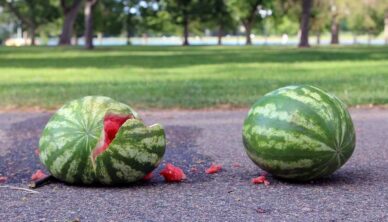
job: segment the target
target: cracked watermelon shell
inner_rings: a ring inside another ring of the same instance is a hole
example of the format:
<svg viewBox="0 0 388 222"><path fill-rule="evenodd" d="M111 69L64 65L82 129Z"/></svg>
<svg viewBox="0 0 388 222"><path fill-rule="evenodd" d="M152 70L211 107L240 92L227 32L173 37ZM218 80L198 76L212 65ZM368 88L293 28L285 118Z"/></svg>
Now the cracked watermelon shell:
<svg viewBox="0 0 388 222"><path fill-rule="evenodd" d="M147 127L131 107L107 97L97 96L87 96L67 103L53 115L45 127L39 142L40 159L54 177L69 183L86 184L99 183L109 185L130 183L141 179L157 167L161 161L165 151L166 140L164 130L161 125L157 124Z"/></svg>
<svg viewBox="0 0 388 222"><path fill-rule="evenodd" d="M344 104L337 98L316 87L303 85L298 85L281 88L267 94L256 102L250 110L243 126L243 142L248 155L256 165L277 177L285 179L305 181L327 176L331 174L342 166L350 157L354 151L356 138L352 120Z"/></svg>

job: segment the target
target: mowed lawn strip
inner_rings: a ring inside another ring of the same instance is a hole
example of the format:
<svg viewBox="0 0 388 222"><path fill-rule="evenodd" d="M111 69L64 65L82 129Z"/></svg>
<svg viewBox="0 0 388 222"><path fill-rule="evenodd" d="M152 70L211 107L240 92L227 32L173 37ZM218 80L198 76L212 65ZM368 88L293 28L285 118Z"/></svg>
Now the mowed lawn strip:
<svg viewBox="0 0 388 222"><path fill-rule="evenodd" d="M105 95L139 108L201 108L225 106L230 107L246 107L266 93L282 86L293 84L311 84L335 94L349 105L366 104L388 104L388 47L381 46L377 47L324 47L305 49L299 49L292 47L262 47L206 46L180 47L163 46L157 47L129 46L127 47L100 47L93 51L86 51L80 48L44 47L0 48L0 108L18 108L39 107L45 109L57 108L69 100L88 95Z"/></svg>

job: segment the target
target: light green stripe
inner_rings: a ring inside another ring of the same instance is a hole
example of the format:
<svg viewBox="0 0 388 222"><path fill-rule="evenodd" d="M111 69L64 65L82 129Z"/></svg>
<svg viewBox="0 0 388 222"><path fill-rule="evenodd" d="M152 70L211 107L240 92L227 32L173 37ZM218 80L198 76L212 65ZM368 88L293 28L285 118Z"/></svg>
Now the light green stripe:
<svg viewBox="0 0 388 222"><path fill-rule="evenodd" d="M98 179L101 183L106 184L110 184L112 183L112 179L109 174L107 170L105 165L104 165L101 160L100 162L101 162L98 168Z"/></svg>
<svg viewBox="0 0 388 222"><path fill-rule="evenodd" d="M321 128L311 120L307 119L303 114L298 111L295 111L291 113L286 111L279 111L276 106L276 104L269 103L264 106L259 106L252 110L251 115L257 115L261 117L262 116L270 119L274 119L294 124L295 126L299 126L305 128L326 139L326 140L330 140L324 132L324 129Z"/></svg>
<svg viewBox="0 0 388 222"><path fill-rule="evenodd" d="M295 161L289 161L271 160L267 160L260 157L254 154L253 154L248 150L247 149L247 153L251 159L252 159L256 162L268 167L272 169L281 170L289 170L300 169L304 168L307 169L313 166L313 161L310 159L302 159Z"/></svg>
<svg viewBox="0 0 388 222"><path fill-rule="evenodd" d="M70 164L68 171L65 177L67 182L73 183L75 182L75 178L74 177L77 173L78 172L78 168L80 161L83 161L79 159L73 159L71 163Z"/></svg>
<svg viewBox="0 0 388 222"><path fill-rule="evenodd" d="M317 103L314 99L307 97L309 96L304 96L300 95L293 91L288 91L288 92L283 94L284 96L297 101L307 104L313 108L318 114L318 115L323 117L324 119L329 120L333 119L333 114L328 110L328 106L325 106L323 102L319 103Z"/></svg>
<svg viewBox="0 0 388 222"><path fill-rule="evenodd" d="M113 158L112 156L111 161L114 169L115 167L116 171L117 169L116 176L125 181L131 182L136 180L144 176L144 173L140 171L137 171L133 169L129 166L123 162Z"/></svg>
<svg viewBox="0 0 388 222"><path fill-rule="evenodd" d="M136 147L130 147L122 148L121 146L117 146L113 145L107 151L111 149L112 149L112 153L113 151L117 151L120 155L121 156L125 158L129 158L133 159L142 164L143 164L147 163L152 164L158 161L159 157L157 154L147 152L143 149L139 149Z"/></svg>
<svg viewBox="0 0 388 222"><path fill-rule="evenodd" d="M273 141L271 140L271 136L284 138L285 142L283 143L291 144L289 143L294 144L302 149L312 149L316 151L329 151L334 152L333 148L332 148L320 141L314 140L311 139L311 138L301 134L292 134L289 132L282 130L271 128L264 128L260 126L253 126L251 129L253 135L258 134L258 135L267 136L268 138L268 142L273 142L273 146L271 145L272 148L278 149L282 150L284 146L277 140L278 141ZM259 141L259 142L258 146L262 146L260 144L260 142L266 143L263 141ZM264 144L267 145L269 144Z"/></svg>

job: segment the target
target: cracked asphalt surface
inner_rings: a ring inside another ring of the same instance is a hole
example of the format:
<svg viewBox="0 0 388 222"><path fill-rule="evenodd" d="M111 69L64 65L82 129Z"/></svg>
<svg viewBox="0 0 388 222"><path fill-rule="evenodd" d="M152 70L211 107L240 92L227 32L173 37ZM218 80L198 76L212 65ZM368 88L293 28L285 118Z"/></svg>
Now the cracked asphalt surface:
<svg viewBox="0 0 388 222"><path fill-rule="evenodd" d="M370 109L350 109L356 127L357 137L356 150L352 157L343 167L330 177L307 183L291 183L278 180L269 176L270 186L251 184L250 179L264 173L252 163L245 154L241 139L241 129L247 110L221 111L145 111L140 113L147 124L159 122L165 125L168 143L164 161L156 171L152 180L123 187L93 187L71 186L59 182L55 182L37 189L37 194L0 187L0 221L193 221L358 221L388 221L388 110L377 108ZM33 151L37 148L40 133L51 114L46 112L2 112L0 116L0 176L8 176L6 185L26 188L32 173L39 169L45 169ZM182 168L188 176L187 180L181 183L165 183L158 173L167 161ZM212 163L223 164L223 170L217 174L208 175L203 172ZM199 172L191 171L193 167L197 168Z"/></svg>

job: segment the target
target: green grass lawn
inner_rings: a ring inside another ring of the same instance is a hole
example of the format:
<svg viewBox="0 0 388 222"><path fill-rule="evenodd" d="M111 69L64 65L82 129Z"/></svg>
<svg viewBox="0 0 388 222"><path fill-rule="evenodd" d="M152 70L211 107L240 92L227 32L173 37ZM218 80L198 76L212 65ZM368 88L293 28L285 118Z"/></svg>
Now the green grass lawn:
<svg viewBox="0 0 388 222"><path fill-rule="evenodd" d="M37 107L46 108L56 108L66 101L87 95L105 95L130 104L137 108L195 108L214 107L227 105L235 107L248 106L265 93L280 87L291 84L313 84L337 95L349 105L362 104L388 104L388 47L331 47L304 49L287 47L151 47L131 46L133 47L103 47L90 52L77 48L40 47L32 48L10 48L0 47L0 109Z"/></svg>

